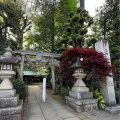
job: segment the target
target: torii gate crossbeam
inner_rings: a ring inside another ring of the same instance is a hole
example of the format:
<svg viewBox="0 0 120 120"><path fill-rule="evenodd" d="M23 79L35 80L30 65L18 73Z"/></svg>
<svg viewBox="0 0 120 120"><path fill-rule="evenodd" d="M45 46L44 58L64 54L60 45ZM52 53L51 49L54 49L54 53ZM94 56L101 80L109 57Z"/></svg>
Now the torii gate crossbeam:
<svg viewBox="0 0 120 120"><path fill-rule="evenodd" d="M42 62L42 57L50 57L51 59L51 65L52 63L51 67L52 75L52 81L51 79L52 84L52 88L53 92L52 90L53 94L55 91L55 70L53 64L53 60L54 58L58 58L61 57L62 54L47 53L35 51L21 50L16 50L18 51L13 51L14 54L19 54L21 56L20 71L23 78L24 63L25 59L25 55L29 55L36 56L36 60L34 59L32 60L38 62L38 61Z"/></svg>

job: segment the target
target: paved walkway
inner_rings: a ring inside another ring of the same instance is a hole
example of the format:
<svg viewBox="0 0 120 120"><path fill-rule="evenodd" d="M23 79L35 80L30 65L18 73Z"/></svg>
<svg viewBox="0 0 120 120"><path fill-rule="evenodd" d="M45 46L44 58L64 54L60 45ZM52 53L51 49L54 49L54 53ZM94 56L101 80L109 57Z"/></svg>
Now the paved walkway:
<svg viewBox="0 0 120 120"><path fill-rule="evenodd" d="M23 111L23 116L22 120L120 120L120 114L117 114L113 115L109 113L102 110L95 111L89 112L77 113L75 112L70 108L66 105L61 102L61 103L55 100L51 97L47 95L45 104L42 100L42 92L41 88L37 85L30 85L32 86L28 86L28 103L24 104Z"/></svg>

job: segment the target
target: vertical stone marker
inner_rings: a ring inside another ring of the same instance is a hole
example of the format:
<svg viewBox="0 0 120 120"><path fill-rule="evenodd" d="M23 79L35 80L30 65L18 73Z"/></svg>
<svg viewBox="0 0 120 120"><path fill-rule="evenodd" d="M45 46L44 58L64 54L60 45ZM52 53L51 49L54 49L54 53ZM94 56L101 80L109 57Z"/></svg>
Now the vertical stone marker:
<svg viewBox="0 0 120 120"><path fill-rule="evenodd" d="M12 52L11 48L8 47L6 50L6 53L4 55L0 56L1 71L0 72L0 79L2 79L3 80L0 85L0 120L21 120L21 116L22 108L23 101L19 100L19 95L16 94L16 90L12 88L14 87L13 86L10 80L11 76L15 74L15 73L16 72L12 71L12 64L16 64L17 63L17 59L13 57L12 56Z"/></svg>
<svg viewBox="0 0 120 120"><path fill-rule="evenodd" d="M115 92L114 88L113 77L112 77L107 76L102 79L104 80L100 80L100 84L102 88L101 87L101 92L103 96L106 101L106 103L108 106L112 106L116 105ZM106 59L107 57L111 65L110 54L108 41L104 40L101 40L95 43L95 49L100 52L102 52L106 57Z"/></svg>

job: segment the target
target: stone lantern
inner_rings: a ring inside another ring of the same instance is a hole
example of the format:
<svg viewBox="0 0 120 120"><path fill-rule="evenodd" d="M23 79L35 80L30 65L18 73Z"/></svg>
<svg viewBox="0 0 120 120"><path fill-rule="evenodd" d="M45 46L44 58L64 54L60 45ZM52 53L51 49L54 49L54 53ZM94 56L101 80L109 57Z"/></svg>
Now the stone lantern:
<svg viewBox="0 0 120 120"><path fill-rule="evenodd" d="M10 80L8 79L12 78L10 77L16 73L13 71L12 70L12 65L18 63L18 60L12 56L12 49L9 47L5 49L6 51L4 55L0 56L1 71L0 72L0 78L3 79L2 83L0 85L0 89L12 89L13 87L13 85L12 85Z"/></svg>
<svg viewBox="0 0 120 120"><path fill-rule="evenodd" d="M66 103L77 112L79 113L81 112L85 112L95 110L98 108L97 101L98 103L97 99L93 99L93 93L91 92L89 92L89 90L86 86L82 79L87 75L84 72L84 67L81 60L78 57L77 60L71 67L72 68L76 69L75 70L74 74L73 75L77 80L73 87L72 86L72 91L69 91L69 96L66 96Z"/></svg>
<svg viewBox="0 0 120 120"><path fill-rule="evenodd" d="M22 110L23 101L21 100L19 100L19 96L20 95L16 94L16 90L12 88L14 87L13 86L10 80L11 76L15 74L15 73L12 69L12 65L18 63L18 60L12 56L12 52L11 48L8 47L7 49L6 47L6 51L4 55L0 56L0 66L1 64L0 79L2 79L3 80L0 85L0 120L21 120L21 116Z"/></svg>
<svg viewBox="0 0 120 120"><path fill-rule="evenodd" d="M86 86L82 79L87 75L84 73L84 67L81 60L77 58L77 61L70 67L75 69L75 71L73 75L77 80L73 87L72 86L72 91L83 92L83 91L87 91L88 93L89 90Z"/></svg>

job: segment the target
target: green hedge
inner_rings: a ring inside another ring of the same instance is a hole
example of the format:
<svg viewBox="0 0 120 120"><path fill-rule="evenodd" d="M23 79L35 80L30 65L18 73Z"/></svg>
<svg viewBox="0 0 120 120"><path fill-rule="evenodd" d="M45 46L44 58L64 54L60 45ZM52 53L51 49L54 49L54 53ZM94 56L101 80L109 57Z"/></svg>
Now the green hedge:
<svg viewBox="0 0 120 120"><path fill-rule="evenodd" d="M14 89L16 89L16 93L19 94L19 98L23 100L24 102L26 99L28 94L27 89L27 87L23 81L19 79L13 79L12 82Z"/></svg>

